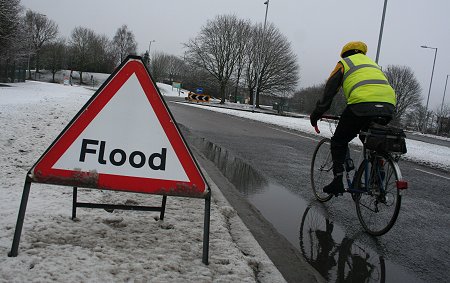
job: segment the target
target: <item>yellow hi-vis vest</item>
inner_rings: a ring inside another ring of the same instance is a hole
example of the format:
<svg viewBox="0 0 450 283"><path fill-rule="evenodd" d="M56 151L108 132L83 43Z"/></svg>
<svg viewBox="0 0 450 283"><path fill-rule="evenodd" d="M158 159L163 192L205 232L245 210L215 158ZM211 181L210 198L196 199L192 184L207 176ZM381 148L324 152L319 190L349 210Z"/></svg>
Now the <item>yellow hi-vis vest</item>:
<svg viewBox="0 0 450 283"><path fill-rule="evenodd" d="M340 60L344 67L343 91L347 101L347 104L353 104L367 102L384 102L396 105L396 97L394 89L390 85L385 75L379 66L367 56L362 54L355 54Z"/></svg>

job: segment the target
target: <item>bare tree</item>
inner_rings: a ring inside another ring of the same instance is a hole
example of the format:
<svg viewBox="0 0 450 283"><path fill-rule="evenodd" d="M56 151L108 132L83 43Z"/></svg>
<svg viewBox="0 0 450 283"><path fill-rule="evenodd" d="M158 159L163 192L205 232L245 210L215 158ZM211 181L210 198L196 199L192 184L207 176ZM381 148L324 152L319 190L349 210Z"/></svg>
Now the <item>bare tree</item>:
<svg viewBox="0 0 450 283"><path fill-rule="evenodd" d="M250 95L250 103L253 104L253 93L256 87L256 81L259 80L258 89L256 89L256 106L259 107L259 94L263 92L284 93L293 91L296 87L299 80L299 67L296 61L296 55L292 50L290 42L287 39L273 24L269 24L263 36L263 28L260 24L254 27L252 43L254 47L247 49L249 50L246 73L247 85ZM264 40L264 44L260 43Z"/></svg>
<svg viewBox="0 0 450 283"><path fill-rule="evenodd" d="M89 61L88 70L92 72L96 72L109 73L113 71L116 66L117 60L116 53L115 55L113 44L106 35L100 35L94 34L89 43Z"/></svg>
<svg viewBox="0 0 450 283"><path fill-rule="evenodd" d="M87 28L81 27L76 27L72 32L70 40L70 48L71 58L70 67L72 70L76 68L80 75L80 84L82 84L83 80L82 76L83 72L88 70L88 67L90 63L90 57L89 53L90 49L90 44L95 37L95 33L91 30Z"/></svg>
<svg viewBox="0 0 450 283"><path fill-rule="evenodd" d="M55 82L55 75L58 71L62 70L65 65L66 46L65 41L62 37L56 41L50 43L43 46L42 51L42 55L44 66L47 69L51 71L52 75L52 82Z"/></svg>
<svg viewBox="0 0 450 283"><path fill-rule="evenodd" d="M295 92L292 98L290 98L290 103L291 107L298 111L302 113L309 114L315 109L317 101L321 98L324 92L325 88L325 83L313 86L302 89L299 91ZM346 106L346 101L342 89L335 95L335 96L329 110L328 109L327 113L335 115L340 115L343 111Z"/></svg>
<svg viewBox="0 0 450 283"><path fill-rule="evenodd" d="M104 72L108 73L112 71L116 65L116 61L111 41L104 35L98 35L93 31L87 28L81 27L76 27L73 31L70 40L70 56L69 67L78 71L80 75L80 84L83 83L83 72L91 71L92 72Z"/></svg>
<svg viewBox="0 0 450 283"><path fill-rule="evenodd" d="M145 51L145 52L140 55L141 56L144 63L147 68L151 67L150 66L149 63L150 65L150 58L148 50Z"/></svg>
<svg viewBox="0 0 450 283"><path fill-rule="evenodd" d="M26 39L24 31L23 21L21 14L22 9L19 0L0 0L0 81L13 81L17 79L16 72L16 68L23 69L24 67L24 63L26 60L26 51L24 48ZM21 79L25 79L24 75Z"/></svg>
<svg viewBox="0 0 450 283"><path fill-rule="evenodd" d="M169 56L167 71L167 77L171 82L176 81L181 81L183 76L183 74L186 70L186 66L183 60L176 56L172 55Z"/></svg>
<svg viewBox="0 0 450 283"><path fill-rule="evenodd" d="M414 74L410 67L404 66L389 65L384 71L389 82L396 92L397 100L396 110L393 122L399 124L401 120L405 115L408 110L416 107L416 106L421 104L421 87Z"/></svg>
<svg viewBox="0 0 450 283"><path fill-rule="evenodd" d="M243 20L239 20L235 15L218 15L214 20L208 21L206 25L202 27L199 35L185 44L187 59L190 63L205 70L216 79L220 90L221 103L225 103L225 95L226 88L233 73L239 57L240 46L239 42L242 38L242 34L249 22Z"/></svg>
<svg viewBox="0 0 450 283"><path fill-rule="evenodd" d="M152 59L150 63L150 71L153 78L155 80L160 82L165 79L169 62L169 55L163 52L156 52L152 57Z"/></svg>
<svg viewBox="0 0 450 283"><path fill-rule="evenodd" d="M56 38L58 32L58 28L57 24L53 21L47 18L47 16L39 13L33 12L32 10L28 10L25 17L30 34L32 47L35 54L36 73L40 72L39 71L40 65L40 53L42 46L46 43L51 41Z"/></svg>
<svg viewBox="0 0 450 283"><path fill-rule="evenodd" d="M239 34L240 38L238 41L238 58L236 66L235 76L234 97L234 102L237 102L239 85L241 78L243 72L247 63L248 59L249 50L251 47L251 41L247 40L251 37L252 32L252 28L250 24L242 26L242 32Z"/></svg>
<svg viewBox="0 0 450 283"><path fill-rule="evenodd" d="M0 55L4 56L3 54L10 45L12 40L15 38L16 32L20 24L20 15L21 9L20 4L20 0L0 0Z"/></svg>
<svg viewBox="0 0 450 283"><path fill-rule="evenodd" d="M407 128L415 131L419 131L423 128L425 120L426 115L426 111L425 106L421 104L417 104L407 109L404 115L405 119L404 118L404 123Z"/></svg>
<svg viewBox="0 0 450 283"><path fill-rule="evenodd" d="M137 44L135 40L134 34L128 29L127 25L122 25L116 32L116 33L113 39L113 43L116 54L121 63L124 60L127 55L132 54L136 54Z"/></svg>
<svg viewBox="0 0 450 283"><path fill-rule="evenodd" d="M438 106L436 110L437 120L437 128L436 133L438 134L445 135L450 133L450 105L448 104L446 105Z"/></svg>
<svg viewBox="0 0 450 283"><path fill-rule="evenodd" d="M164 81L168 81L172 82L177 80L181 80L182 76L182 72L186 69L184 61L176 56L167 54L163 52L158 52L153 55L150 68L152 76L155 80L160 82Z"/></svg>

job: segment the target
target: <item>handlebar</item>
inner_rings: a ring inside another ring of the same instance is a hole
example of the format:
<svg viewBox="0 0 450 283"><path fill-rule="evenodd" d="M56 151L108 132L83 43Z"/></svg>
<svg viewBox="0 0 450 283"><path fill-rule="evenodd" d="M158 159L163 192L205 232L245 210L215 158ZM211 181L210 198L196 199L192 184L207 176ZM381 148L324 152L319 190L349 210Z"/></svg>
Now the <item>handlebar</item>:
<svg viewBox="0 0 450 283"><path fill-rule="evenodd" d="M332 115L322 115L321 119L337 120L337 122L340 118L340 116Z"/></svg>
<svg viewBox="0 0 450 283"><path fill-rule="evenodd" d="M339 121L340 117L341 116L331 115L322 115L321 120L325 119ZM318 127L318 126L317 124L314 128L316 133L320 133L320 131Z"/></svg>

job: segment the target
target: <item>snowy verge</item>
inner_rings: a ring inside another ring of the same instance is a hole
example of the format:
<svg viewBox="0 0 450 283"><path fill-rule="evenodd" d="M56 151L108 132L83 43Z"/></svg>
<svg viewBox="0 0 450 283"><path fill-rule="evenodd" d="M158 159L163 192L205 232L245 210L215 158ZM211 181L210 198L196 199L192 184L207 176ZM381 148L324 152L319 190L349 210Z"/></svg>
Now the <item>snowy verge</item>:
<svg viewBox="0 0 450 283"><path fill-rule="evenodd" d="M238 215L235 209L231 206L217 186L209 176L205 173L205 177L211 189L214 204L218 206L220 211L223 216L231 236L238 248L247 259L250 266L254 269L255 275L257 278L257 282L265 282L269 283L274 282L285 282L284 278L266 254Z"/></svg>
<svg viewBox="0 0 450 283"><path fill-rule="evenodd" d="M19 250L18 257L6 257L11 247L26 173L94 92L83 87L34 82L27 82L0 88L0 197L0 282L203 282L285 282L282 277L244 226L234 225L238 218L229 205L217 201L218 191L213 185L213 201L211 206L210 254L208 267L202 263L204 200L192 198L168 197L164 221L159 218L159 212L126 211L116 210L110 213L100 209L78 208L76 221L71 221L72 189L68 187L32 183ZM79 188L78 198L80 202L157 206L161 205L161 196ZM254 253L243 254L245 244Z"/></svg>

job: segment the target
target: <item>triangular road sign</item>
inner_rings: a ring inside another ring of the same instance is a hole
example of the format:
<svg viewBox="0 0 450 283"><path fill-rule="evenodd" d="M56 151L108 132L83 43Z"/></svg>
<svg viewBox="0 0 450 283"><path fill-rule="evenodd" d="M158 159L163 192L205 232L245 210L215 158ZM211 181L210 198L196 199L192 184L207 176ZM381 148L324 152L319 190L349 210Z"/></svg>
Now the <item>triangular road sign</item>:
<svg viewBox="0 0 450 283"><path fill-rule="evenodd" d="M138 192L154 194L202 197L207 193L206 183L173 118L156 86L139 56L129 56L84 106L37 162L30 171L29 175L33 182L56 184L72 186Z"/></svg>

